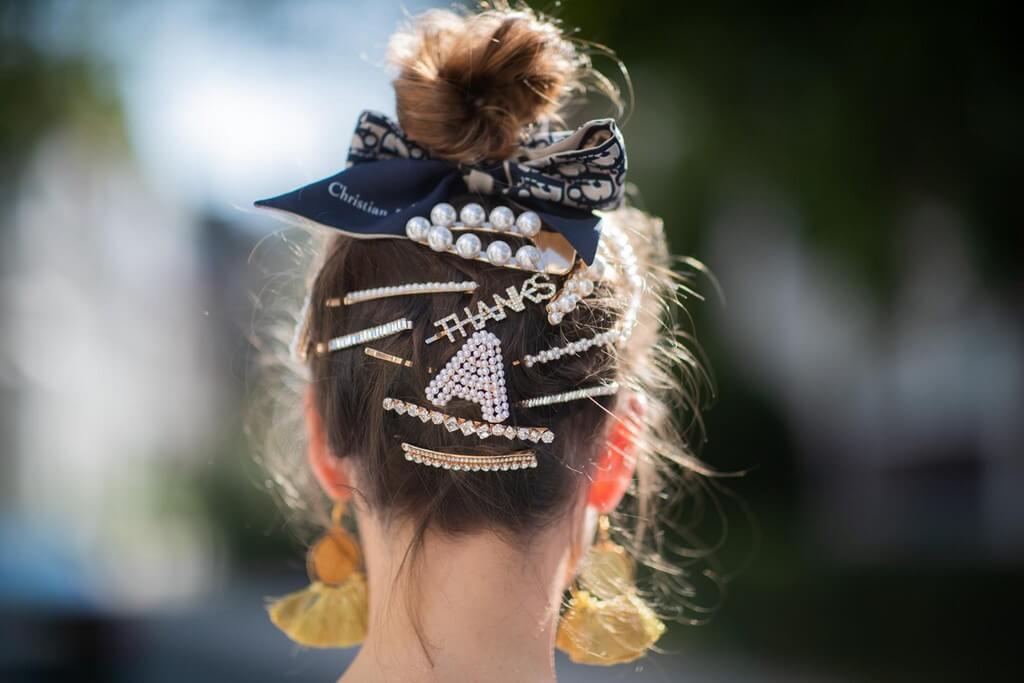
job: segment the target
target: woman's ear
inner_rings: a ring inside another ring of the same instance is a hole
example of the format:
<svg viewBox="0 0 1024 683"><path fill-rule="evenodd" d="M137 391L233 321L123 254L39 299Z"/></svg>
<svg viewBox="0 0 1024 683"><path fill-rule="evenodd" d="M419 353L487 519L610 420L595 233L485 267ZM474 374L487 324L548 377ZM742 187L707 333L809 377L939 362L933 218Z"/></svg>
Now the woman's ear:
<svg viewBox="0 0 1024 683"><path fill-rule="evenodd" d="M347 500L351 497L352 483L343 459L336 456L328 446L322 418L315 404L312 387L307 387L304 399L304 409L308 440L307 456L310 465L320 485L327 495L334 501Z"/></svg>
<svg viewBox="0 0 1024 683"><path fill-rule="evenodd" d="M629 486L636 469L637 461L636 454L646 406L643 395L631 392L626 401L626 409L624 414L611 417L615 422L611 428L605 449L592 475L592 482L589 490L587 504L601 514L609 514L617 507Z"/></svg>

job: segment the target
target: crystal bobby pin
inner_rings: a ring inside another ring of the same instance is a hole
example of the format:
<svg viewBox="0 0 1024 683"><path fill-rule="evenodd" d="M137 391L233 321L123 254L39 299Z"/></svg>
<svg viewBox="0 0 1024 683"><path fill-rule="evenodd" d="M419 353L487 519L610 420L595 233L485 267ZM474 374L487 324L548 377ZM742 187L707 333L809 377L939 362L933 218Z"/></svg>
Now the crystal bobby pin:
<svg viewBox="0 0 1024 683"><path fill-rule="evenodd" d="M478 288L478 284L472 280L463 282L429 282L380 287L354 291L347 294L343 297L335 297L327 299L325 303L326 307L337 307L389 297L441 293L456 293L471 292Z"/></svg>
<svg viewBox="0 0 1024 683"><path fill-rule="evenodd" d="M403 442L401 446L406 460L420 464L451 470L474 471L502 471L537 468L537 463L536 457L533 451L521 451L504 455L487 456L455 454L430 450Z"/></svg>
<svg viewBox="0 0 1024 683"><path fill-rule="evenodd" d="M611 395L618 392L620 386L615 382L608 383L561 393L536 397L517 402L515 405L519 407L530 408L568 402L593 397Z"/></svg>
<svg viewBox="0 0 1024 683"><path fill-rule="evenodd" d="M456 341L455 331L462 337L467 337L466 327L471 327L477 331L484 328L488 320L499 321L507 318L506 307L516 312L522 312L525 308L524 300L539 303L554 296L556 288L544 274L536 274L526 280L518 290L514 287L508 287L504 295L499 293L493 295L493 305L489 305L482 301L478 302L476 314L468 307L464 308L465 318L460 319L457 313L451 314L433 323L435 327L441 328L440 332L425 340L427 345L446 337L451 343Z"/></svg>
<svg viewBox="0 0 1024 683"><path fill-rule="evenodd" d="M540 442L551 444L556 436L549 429L541 427L517 427L512 425L492 424L465 418L459 418L409 402L399 400L388 397L383 400L384 410L419 418L423 423L430 422L436 425L442 425L450 432L460 431L467 436L474 434L483 440L492 435L505 437L510 440L530 441L534 443Z"/></svg>
<svg viewBox="0 0 1024 683"><path fill-rule="evenodd" d="M408 319L398 319L391 322L331 339L325 343L321 342L316 344L317 353L331 352L355 346L386 337L403 331L412 329L414 323Z"/></svg>

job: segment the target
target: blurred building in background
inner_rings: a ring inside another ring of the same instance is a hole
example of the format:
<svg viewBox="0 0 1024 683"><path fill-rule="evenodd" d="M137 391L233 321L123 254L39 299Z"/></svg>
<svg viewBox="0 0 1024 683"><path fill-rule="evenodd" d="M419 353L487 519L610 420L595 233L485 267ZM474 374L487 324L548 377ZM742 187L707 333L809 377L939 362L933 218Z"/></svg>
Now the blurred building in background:
<svg viewBox="0 0 1024 683"><path fill-rule="evenodd" d="M565 680L956 680L1010 662L1012 630L997 630L995 617L1017 599L1024 554L1024 224L1015 181L1022 156L1020 66L1008 21L978 8L900 12L884 4L839 13L811 6L764 16L753 3L724 8L597 0L542 6L594 41L612 46L629 67L637 99L624 123L638 205L665 218L674 249L708 263L726 295L693 303L694 326L719 380L719 400L709 414L704 459L722 470L754 469L731 485L759 524L757 533L737 505L727 506L726 564L757 548L709 626L673 628L664 653L636 666L593 672L560 664ZM331 174L342 165L356 116L364 107L394 111L383 51L394 25L431 3L296 1L0 2L0 680L329 680L343 671L347 654L297 652L263 619L262 600L302 581L302 554L271 499L242 432L242 410L252 358L253 298L275 287L274 268L287 250L271 221L250 211L251 200ZM618 67L595 50L595 62L613 76Z"/></svg>

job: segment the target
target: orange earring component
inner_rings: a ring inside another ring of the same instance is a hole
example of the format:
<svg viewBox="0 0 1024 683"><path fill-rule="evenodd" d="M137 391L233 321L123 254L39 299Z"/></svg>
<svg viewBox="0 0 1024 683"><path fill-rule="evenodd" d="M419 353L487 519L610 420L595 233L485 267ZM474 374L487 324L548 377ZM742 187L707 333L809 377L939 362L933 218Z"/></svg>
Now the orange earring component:
<svg viewBox="0 0 1024 683"><path fill-rule="evenodd" d="M635 427L631 421L621 419L613 427L609 435L607 447L598 463L588 498L588 504L596 509L601 514L608 514L616 508L626 489L633 473L635 442Z"/></svg>
<svg viewBox="0 0 1024 683"><path fill-rule="evenodd" d="M357 645L365 638L368 612L367 589L359 547L355 540L340 524L345 504L338 502L332 512L332 527L309 548L307 559L307 570L311 580L310 586L272 602L268 607L271 621L292 640L302 645L321 648L343 648Z"/></svg>

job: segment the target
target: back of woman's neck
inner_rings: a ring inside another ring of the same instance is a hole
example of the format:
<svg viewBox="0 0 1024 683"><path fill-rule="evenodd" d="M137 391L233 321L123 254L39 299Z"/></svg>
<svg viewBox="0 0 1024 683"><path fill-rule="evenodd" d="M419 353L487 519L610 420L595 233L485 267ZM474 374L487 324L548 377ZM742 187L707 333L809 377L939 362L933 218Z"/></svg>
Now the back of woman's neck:
<svg viewBox="0 0 1024 683"><path fill-rule="evenodd" d="M370 542L365 548L370 594L370 632L360 652L342 679L342 683L361 683L371 681L468 681L544 683L555 680L553 649L562 584L567 572L566 539L542 534L533 542L529 551L509 545L490 532L445 539L430 534L413 563L400 573L399 566L411 535L391 528L362 536ZM382 539L388 539L386 546L374 547Z"/></svg>

